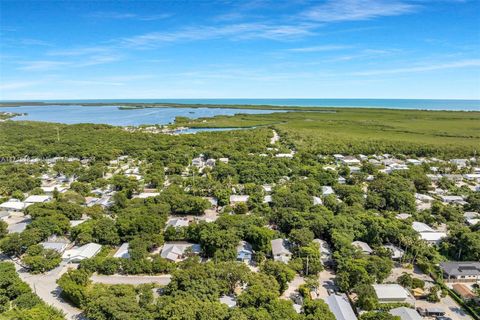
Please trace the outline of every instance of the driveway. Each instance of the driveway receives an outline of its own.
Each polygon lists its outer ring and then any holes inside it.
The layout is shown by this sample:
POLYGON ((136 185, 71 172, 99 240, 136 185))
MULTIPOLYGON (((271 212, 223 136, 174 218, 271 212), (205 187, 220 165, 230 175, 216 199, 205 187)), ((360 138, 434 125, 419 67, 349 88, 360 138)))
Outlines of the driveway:
POLYGON ((317 299, 324 299, 328 297, 329 296, 328 291, 329 289, 334 291, 338 290, 334 282, 335 276, 334 272, 331 270, 323 270, 319 275, 319 286, 317 290, 317 299))
POLYGON ((149 276, 141 276, 119 275, 101 275, 93 274, 91 280, 95 283, 112 284, 125 284, 134 285, 147 284, 152 283, 162 285, 164 286, 169 284, 171 280, 171 275, 149 276))
POLYGON ((288 287, 281 296, 282 299, 290 299, 291 295, 296 291, 298 290, 299 286, 300 286, 305 283, 305 282, 304 278, 298 275, 296 275, 294 279, 290 282, 288 287))
POLYGON ((472 320, 471 316, 470 316, 449 296, 444 297, 446 298, 441 298, 441 301, 437 303, 432 303, 425 300, 416 300, 415 304, 418 309, 418 307, 425 308, 430 308, 434 307, 439 308, 446 312, 446 316, 451 318, 454 320, 472 320))

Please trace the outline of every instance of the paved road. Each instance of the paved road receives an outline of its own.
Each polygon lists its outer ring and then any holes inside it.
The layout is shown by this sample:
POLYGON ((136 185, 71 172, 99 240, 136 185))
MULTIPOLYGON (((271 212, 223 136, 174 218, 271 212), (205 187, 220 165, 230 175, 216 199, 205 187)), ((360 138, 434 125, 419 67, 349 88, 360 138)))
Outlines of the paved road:
POLYGON ((21 279, 28 284, 37 295, 46 303, 64 312, 67 320, 82 319, 86 319, 82 314, 83 311, 73 306, 60 297, 61 290, 56 283, 56 281, 67 269, 66 264, 62 262, 62 264, 58 267, 45 274, 33 275, 28 273, 22 266, 15 262, 15 267, 21 279))
POLYGON ((163 285, 167 285, 171 280, 171 275, 149 276, 136 276, 114 275, 98 275, 94 274, 91 278, 92 281, 96 283, 111 284, 125 284, 136 285, 148 283, 153 283, 163 285))

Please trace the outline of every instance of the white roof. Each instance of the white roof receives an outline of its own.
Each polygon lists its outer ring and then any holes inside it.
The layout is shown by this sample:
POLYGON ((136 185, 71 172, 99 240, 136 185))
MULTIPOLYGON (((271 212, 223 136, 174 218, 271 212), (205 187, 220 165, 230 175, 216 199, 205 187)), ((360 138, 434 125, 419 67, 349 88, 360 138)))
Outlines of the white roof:
POLYGON ((337 320, 356 320, 357 318, 352 308, 345 295, 331 295, 324 299, 337 320))
POLYGON ((396 308, 389 310, 390 314, 394 316, 398 316, 403 320, 422 320, 422 318, 416 310, 410 308, 404 307, 398 307, 400 308, 396 308))
POLYGON ((188 248, 192 248, 192 252, 195 253, 199 253, 200 251, 200 245, 186 242, 172 242, 168 243, 168 242, 164 244, 164 245, 161 252, 161 257, 165 258, 172 261, 176 261, 181 260, 185 252, 188 248))
POLYGON ((360 249, 365 253, 371 254, 373 251, 373 250, 367 243, 360 241, 356 241, 352 242, 352 245, 360 249))
POLYGON ((25 203, 20 201, 19 201, 16 199, 12 199, 8 201, 1 204, 0 203, 0 208, 8 210, 15 210, 19 211, 24 209, 25 207, 25 203), (11 201, 13 200, 17 200, 18 201, 11 201))
POLYGON ((51 249, 61 253, 65 250, 68 245, 68 243, 62 242, 51 242, 48 241, 40 243, 41 246, 46 249, 51 249))
POLYGON ((332 187, 330 186, 322 186, 322 194, 325 195, 334 194, 334 191, 332 187))
POLYGON ((426 241, 431 242, 437 242, 441 240, 443 238, 447 237, 447 234, 444 232, 421 232, 420 235, 421 238, 426 241))
POLYGON ((275 261, 281 261, 287 263, 291 254, 291 253, 286 246, 288 242, 284 239, 278 238, 280 239, 277 239, 271 240, 271 244, 273 256, 275 261))
POLYGON ((321 199, 321 198, 314 196, 313 197, 313 205, 322 205, 323 203, 321 199))
POLYGON ((249 196, 247 195, 231 195, 230 198, 230 203, 241 202, 247 202, 249 198, 249 196))
POLYGON ((189 220, 186 218, 170 218, 167 222, 166 226, 171 226, 176 228, 179 227, 187 227, 189 224, 189 220))
POLYGON ((130 243, 126 242, 121 245, 113 256, 115 258, 130 258, 129 251, 129 244, 130 243))
POLYGON ((431 227, 424 223, 416 221, 415 220, 412 224, 412 227, 415 231, 420 232, 434 232, 434 231, 431 227))
POLYGON ((391 250, 392 254, 391 258, 392 257, 394 259, 398 259, 402 258, 404 254, 404 250, 403 250, 400 248, 391 244, 389 244, 382 246, 385 248, 391 250))
POLYGON ((143 199, 151 197, 155 197, 159 195, 161 193, 155 192, 144 192, 134 196, 134 198, 138 198, 143 199))
POLYGON ((87 244, 79 247, 75 247, 69 250, 65 251, 63 255, 62 256, 63 259, 70 260, 81 260, 94 257, 101 249, 102 246, 98 244, 94 243, 89 243, 87 244))
POLYGON ((46 195, 32 195, 28 197, 25 200, 26 203, 41 203, 49 201, 51 198, 50 196, 46 195))
POLYGON ((236 305, 236 301, 235 297, 228 295, 224 295, 219 298, 220 303, 222 303, 228 306, 229 308, 237 306, 236 305))
POLYGON ((405 300, 409 298, 410 297, 408 292, 407 292, 405 288, 398 284, 374 284, 373 287, 379 300, 405 300))

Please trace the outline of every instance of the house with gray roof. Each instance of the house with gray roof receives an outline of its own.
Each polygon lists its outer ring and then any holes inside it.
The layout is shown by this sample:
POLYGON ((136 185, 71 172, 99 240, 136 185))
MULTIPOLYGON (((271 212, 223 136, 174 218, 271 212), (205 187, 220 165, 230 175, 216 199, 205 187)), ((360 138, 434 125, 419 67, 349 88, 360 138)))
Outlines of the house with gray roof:
POLYGON ((358 320, 346 296, 342 294, 343 295, 331 295, 324 299, 327 304, 337 320, 358 320))
POLYGON ((422 318, 419 313, 415 310, 410 308, 404 307, 398 307, 400 308, 395 308, 390 310, 389 312, 391 315, 400 317, 401 320, 422 320, 422 318))
POLYGON ((469 261, 461 262, 452 261, 450 262, 441 262, 440 265, 445 281, 450 282, 480 282, 480 262, 469 261))
POLYGON ((273 258, 276 261, 285 262, 283 263, 288 263, 292 255, 292 254, 288 248, 288 244, 287 240, 279 238, 280 239, 275 239, 271 241, 271 243, 273 258))

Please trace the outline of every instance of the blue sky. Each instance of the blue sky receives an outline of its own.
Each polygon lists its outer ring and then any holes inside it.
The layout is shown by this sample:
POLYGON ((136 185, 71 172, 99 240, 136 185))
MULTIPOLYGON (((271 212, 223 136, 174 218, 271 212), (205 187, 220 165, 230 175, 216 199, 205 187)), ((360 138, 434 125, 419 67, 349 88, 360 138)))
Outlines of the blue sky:
POLYGON ((201 98, 405 98, 480 99, 480 1, 333 0, 319 1, 294 0, 286 1, 90 1, 0 1, 0 100, 43 99, 201 98))

